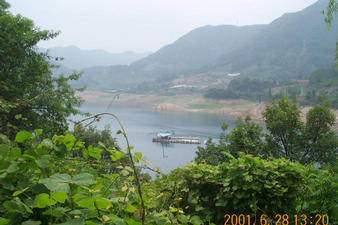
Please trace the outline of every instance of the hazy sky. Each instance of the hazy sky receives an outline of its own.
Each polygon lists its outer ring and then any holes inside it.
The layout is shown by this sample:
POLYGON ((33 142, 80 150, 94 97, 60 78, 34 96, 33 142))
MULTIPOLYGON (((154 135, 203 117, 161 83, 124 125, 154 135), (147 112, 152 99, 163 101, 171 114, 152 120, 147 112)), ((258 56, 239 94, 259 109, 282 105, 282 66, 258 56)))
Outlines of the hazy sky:
POLYGON ((46 29, 61 31, 61 33, 56 39, 41 43, 40 46, 47 47, 75 45, 83 49, 103 49, 115 53, 129 50, 140 52, 156 51, 161 47, 174 41, 181 36, 195 28, 206 25, 232 24, 236 25, 265 24, 270 22, 287 12, 298 11, 316 2, 316 0, 95 0, 7 0, 11 5, 10 12, 19 13, 34 20, 37 26, 46 29))

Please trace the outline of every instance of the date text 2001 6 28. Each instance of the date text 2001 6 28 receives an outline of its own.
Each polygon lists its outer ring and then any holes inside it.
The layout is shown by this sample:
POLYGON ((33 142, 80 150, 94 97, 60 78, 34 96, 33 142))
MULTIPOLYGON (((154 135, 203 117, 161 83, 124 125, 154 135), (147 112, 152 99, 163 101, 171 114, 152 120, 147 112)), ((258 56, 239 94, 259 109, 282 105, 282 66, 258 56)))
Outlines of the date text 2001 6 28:
POLYGON ((314 216, 309 216, 304 214, 300 215, 296 215, 280 214, 276 214, 273 218, 269 218, 267 215, 263 214, 255 217, 255 216, 241 214, 239 215, 235 214, 229 215, 231 214, 224 214, 225 221, 224 225, 329 225, 329 218, 327 214, 322 215, 318 214, 314 216))

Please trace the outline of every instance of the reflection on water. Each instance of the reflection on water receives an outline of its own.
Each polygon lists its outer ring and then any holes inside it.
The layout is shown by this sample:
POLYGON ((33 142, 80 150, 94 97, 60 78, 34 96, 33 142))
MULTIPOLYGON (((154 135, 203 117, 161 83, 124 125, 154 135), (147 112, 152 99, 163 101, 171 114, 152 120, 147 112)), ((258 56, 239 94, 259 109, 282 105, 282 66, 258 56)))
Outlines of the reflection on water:
MULTIPOLYGON (((158 167, 164 172, 168 172, 173 169, 178 167, 182 167, 187 163, 194 159, 198 144, 181 144, 173 143, 167 144, 153 143, 152 138, 157 132, 165 130, 174 131, 176 136, 193 136, 201 138, 202 146, 205 139, 212 138, 217 139, 221 131, 221 124, 226 123, 230 124, 229 131, 233 126, 234 119, 230 117, 218 115, 202 113, 170 112, 162 112, 154 111, 151 107, 127 106, 113 104, 108 111, 118 116, 124 126, 130 142, 136 152, 142 152, 143 156, 151 162, 150 167, 158 167)), ((103 117, 100 122, 96 124, 97 128, 102 129, 108 124, 113 132, 119 129, 117 122, 110 117, 103 117)), ((85 112, 89 112, 93 114, 104 112, 106 111, 106 106, 91 105, 85 104, 81 109, 85 112)), ((122 147, 126 146, 123 137, 113 134, 118 140, 118 144, 122 147)))

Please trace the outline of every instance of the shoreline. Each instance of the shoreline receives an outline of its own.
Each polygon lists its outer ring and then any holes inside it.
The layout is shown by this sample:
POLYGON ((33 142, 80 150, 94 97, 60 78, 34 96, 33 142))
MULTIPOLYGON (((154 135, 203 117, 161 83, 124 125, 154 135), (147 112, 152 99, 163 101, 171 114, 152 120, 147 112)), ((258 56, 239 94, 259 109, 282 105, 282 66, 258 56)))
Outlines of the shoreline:
MULTIPOLYGON (((95 91, 85 91, 78 94, 86 103, 91 104, 107 105, 114 104, 119 104, 133 106, 149 106, 158 111, 169 112, 197 112, 226 115, 238 118, 245 118, 246 116, 250 116, 252 120, 259 121, 264 121, 262 114, 265 110, 267 103, 261 102, 262 103, 238 99, 218 100, 206 99, 201 95, 196 94, 173 96, 144 95, 138 94, 128 94, 130 93, 119 94, 95 91)), ((300 107, 301 111, 301 118, 303 122, 306 122, 306 114, 311 108, 310 106, 300 107)), ((333 128, 334 131, 338 131, 338 110, 330 110, 336 115, 336 122, 333 128)))

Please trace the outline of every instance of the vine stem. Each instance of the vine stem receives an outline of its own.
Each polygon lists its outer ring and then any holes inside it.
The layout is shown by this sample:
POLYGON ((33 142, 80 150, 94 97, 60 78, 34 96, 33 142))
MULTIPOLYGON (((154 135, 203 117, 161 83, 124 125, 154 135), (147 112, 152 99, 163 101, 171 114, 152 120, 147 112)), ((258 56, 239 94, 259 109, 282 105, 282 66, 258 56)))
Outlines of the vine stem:
POLYGON ((145 221, 145 212, 146 214, 145 207, 142 192, 140 179, 131 153, 131 149, 130 147, 129 140, 126 133, 123 125, 118 117, 114 114, 105 112, 106 113, 100 113, 86 118, 78 122, 75 123, 78 124, 88 120, 93 120, 91 123, 98 119, 100 116, 107 115, 113 117, 118 123, 121 129, 123 135, 126 141, 127 147, 127 153, 130 159, 132 168, 134 173, 136 185, 137 185, 138 192, 141 202, 142 214, 142 219, 141 217, 142 222, 142 225, 144 225, 145 221))

